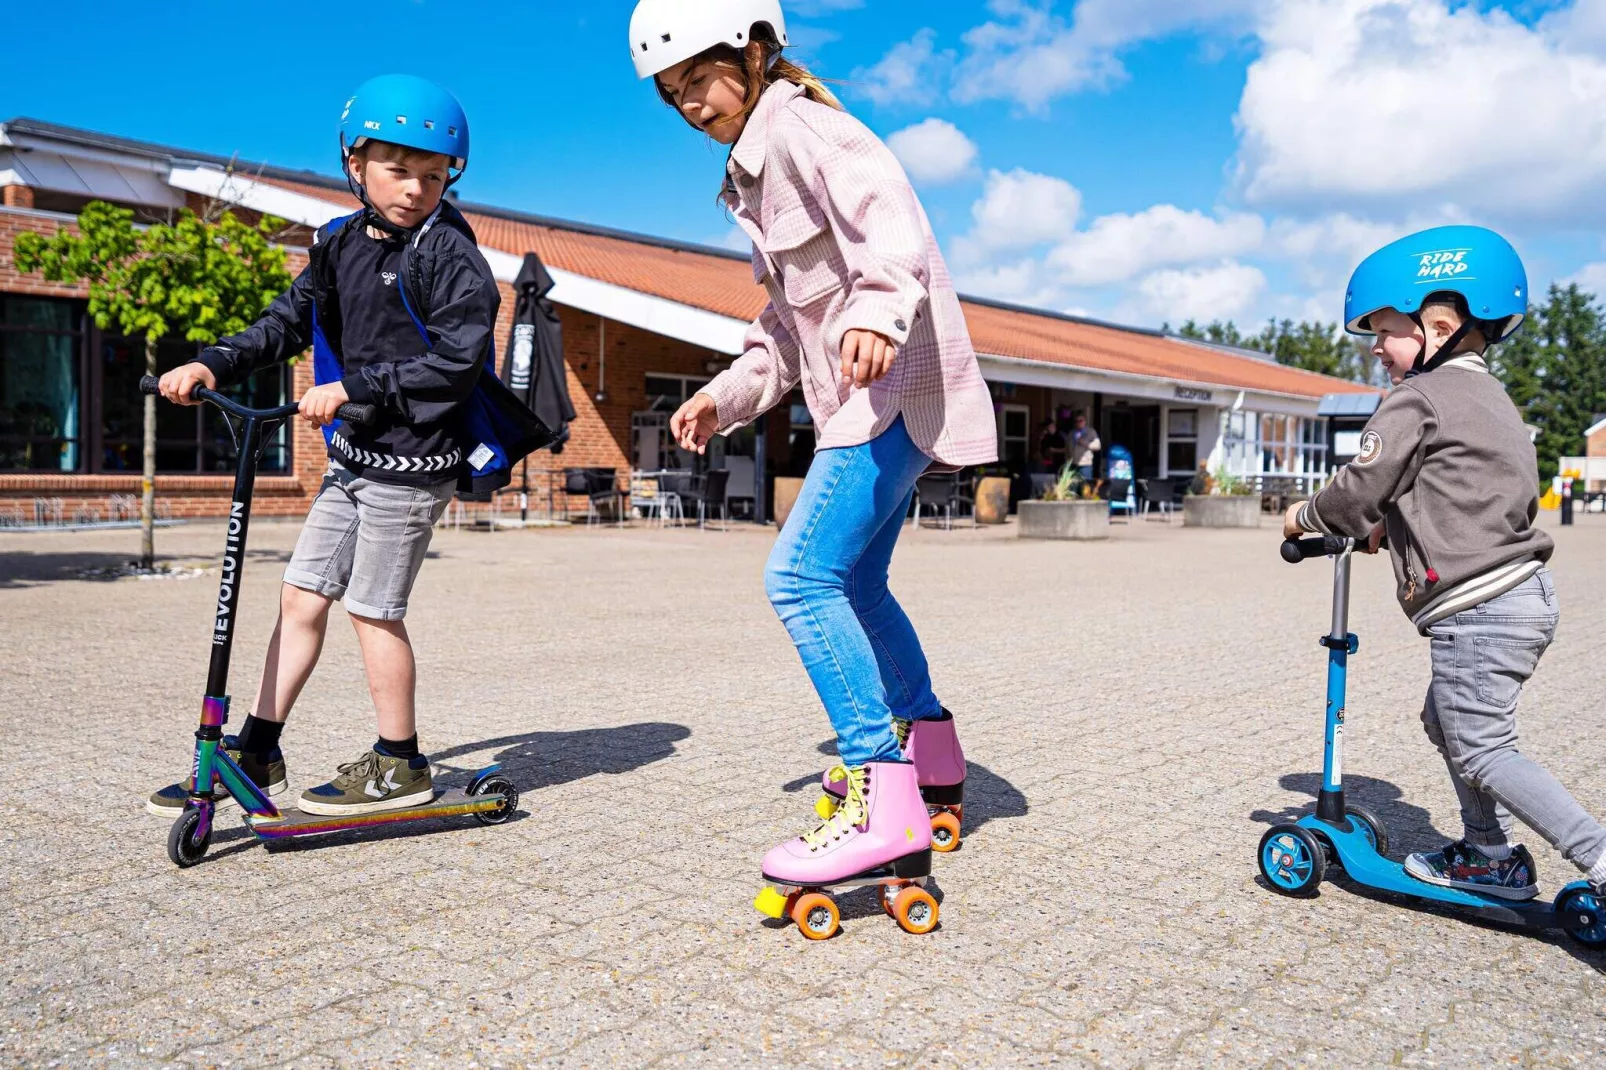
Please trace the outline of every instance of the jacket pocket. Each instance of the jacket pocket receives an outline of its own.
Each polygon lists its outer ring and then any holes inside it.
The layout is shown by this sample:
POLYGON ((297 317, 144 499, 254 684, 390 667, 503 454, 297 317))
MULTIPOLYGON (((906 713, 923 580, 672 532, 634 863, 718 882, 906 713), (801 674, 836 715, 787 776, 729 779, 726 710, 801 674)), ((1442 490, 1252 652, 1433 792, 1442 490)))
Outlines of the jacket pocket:
POLYGON ((777 218, 766 233, 766 251, 777 267, 788 303, 795 308, 806 307, 841 288, 839 269, 840 257, 834 239, 825 221, 815 219, 806 208, 799 207, 777 218))
POLYGON ((1530 678, 1548 644, 1545 638, 1500 638, 1489 636, 1474 636, 1475 669, 1479 699, 1502 711, 1514 706, 1524 683, 1530 678))

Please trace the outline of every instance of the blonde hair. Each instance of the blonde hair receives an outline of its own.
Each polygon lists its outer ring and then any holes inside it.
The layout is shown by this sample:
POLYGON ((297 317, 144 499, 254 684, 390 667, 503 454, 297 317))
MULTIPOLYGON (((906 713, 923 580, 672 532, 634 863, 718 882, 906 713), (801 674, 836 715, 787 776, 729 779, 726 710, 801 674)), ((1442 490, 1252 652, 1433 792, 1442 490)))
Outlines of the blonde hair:
MULTIPOLYGON (((780 54, 780 46, 763 34, 755 32, 745 47, 739 50, 729 45, 717 45, 692 58, 693 65, 709 62, 734 70, 743 77, 746 88, 742 107, 736 114, 715 120, 715 124, 722 125, 746 120, 757 107, 766 88, 779 81, 789 81, 801 86, 809 99, 840 111, 846 110, 836 96, 821 79, 805 67, 780 54)), ((674 96, 659 79, 655 81, 658 92, 664 103, 680 112, 686 118, 674 96)))
POLYGON ((446 155, 374 139, 367 139, 351 150, 351 154, 364 164, 375 161, 382 162, 399 162, 409 165, 419 165, 434 159, 444 160, 448 169, 452 164, 452 159, 446 155))

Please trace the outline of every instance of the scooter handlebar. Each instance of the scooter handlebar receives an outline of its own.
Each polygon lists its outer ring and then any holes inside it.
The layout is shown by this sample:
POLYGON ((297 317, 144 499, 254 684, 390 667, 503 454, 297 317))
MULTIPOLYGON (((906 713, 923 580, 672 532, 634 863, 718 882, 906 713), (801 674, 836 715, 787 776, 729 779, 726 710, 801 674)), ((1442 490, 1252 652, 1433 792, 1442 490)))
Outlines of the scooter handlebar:
POLYGON ((1298 563, 1311 558, 1330 556, 1340 554, 1353 547, 1354 540, 1339 536, 1315 536, 1301 539, 1286 539, 1281 546, 1281 554, 1284 560, 1290 563, 1298 563))
MULTIPOLYGON (((228 412, 238 416, 272 419, 293 415, 297 410, 297 406, 289 405, 271 409, 250 409, 215 391, 202 387, 197 387, 191 396, 196 399, 209 402, 228 412)), ((367 425, 373 423, 377 414, 377 406, 348 402, 339 407, 336 414, 338 419, 354 425, 367 425)), ((138 387, 143 395, 159 395, 159 379, 154 376, 143 376, 138 387)))

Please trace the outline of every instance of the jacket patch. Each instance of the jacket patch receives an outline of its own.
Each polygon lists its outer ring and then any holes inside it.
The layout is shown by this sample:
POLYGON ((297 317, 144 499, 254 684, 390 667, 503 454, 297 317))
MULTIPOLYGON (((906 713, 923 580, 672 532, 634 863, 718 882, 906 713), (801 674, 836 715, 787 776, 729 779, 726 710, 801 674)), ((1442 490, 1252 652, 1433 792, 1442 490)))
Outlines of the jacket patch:
POLYGON ((1362 434, 1359 453, 1352 463, 1362 466, 1368 465, 1378 460, 1382 453, 1383 443, 1380 435, 1375 430, 1367 430, 1362 434))

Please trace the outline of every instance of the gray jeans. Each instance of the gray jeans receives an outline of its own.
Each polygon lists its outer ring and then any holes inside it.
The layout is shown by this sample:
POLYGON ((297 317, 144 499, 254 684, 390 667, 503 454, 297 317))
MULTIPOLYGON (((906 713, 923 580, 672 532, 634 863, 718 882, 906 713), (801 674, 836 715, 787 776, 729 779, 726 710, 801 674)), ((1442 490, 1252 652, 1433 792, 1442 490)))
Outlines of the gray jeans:
POLYGON ((430 543, 434 525, 450 503, 456 488, 455 479, 427 487, 410 487, 367 480, 332 466, 311 508, 283 577, 285 583, 334 599, 343 599, 349 613, 374 620, 393 621, 405 618, 410 593, 430 543))
POLYGON ((1427 734, 1446 760, 1460 801, 1466 838, 1474 844, 1500 846, 1510 842, 1513 813, 1586 873, 1606 856, 1606 827, 1591 817, 1553 776, 1517 750, 1516 706, 1520 693, 1555 634, 1560 612, 1550 572, 1545 568, 1512 590, 1430 626, 1432 679, 1422 717, 1427 734))

